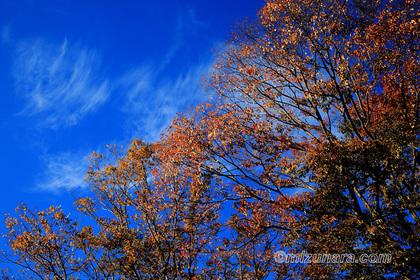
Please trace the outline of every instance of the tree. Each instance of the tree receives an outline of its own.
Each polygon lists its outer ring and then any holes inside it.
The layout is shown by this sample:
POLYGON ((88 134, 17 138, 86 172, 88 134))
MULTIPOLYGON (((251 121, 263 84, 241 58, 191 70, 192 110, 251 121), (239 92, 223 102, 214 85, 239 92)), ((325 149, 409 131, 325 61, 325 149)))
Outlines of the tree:
POLYGON ((152 167, 156 165, 153 146, 136 139, 125 153, 114 146, 109 147, 111 158, 94 152, 91 159, 92 164, 87 173, 87 181, 93 195, 77 199, 75 203, 76 210, 88 220, 87 225, 76 222, 65 216, 60 209, 52 207, 46 212, 28 210, 24 205, 17 208, 18 217, 10 218, 6 221, 9 232, 6 237, 14 254, 3 254, 3 259, 23 267, 23 276, 33 279, 198 279, 206 273, 199 265, 212 252, 210 246, 219 230, 217 204, 206 204, 209 193, 191 193, 189 187, 194 184, 205 184, 205 182, 189 180, 185 173, 179 181, 152 180, 152 167))
POLYGON ((391 263, 369 265, 357 263, 334 264, 330 266, 311 264, 287 273, 291 276, 320 275, 380 278, 387 276, 415 278, 420 266, 417 256, 419 252, 419 149, 419 6, 417 1, 294 1, 267 1, 257 22, 246 22, 238 25, 232 39, 220 53, 213 72, 204 83, 219 99, 175 120, 163 142, 167 162, 176 162, 192 167, 198 167, 224 181, 226 197, 236 201, 232 228, 238 231, 234 246, 245 246, 250 239, 277 234, 281 236, 271 248, 291 248, 296 252, 329 253, 390 253, 394 257, 391 263))
MULTIPOLYGON (((115 162, 104 164, 104 155, 94 154, 87 180, 95 196, 79 199, 76 203, 78 210, 92 220, 95 226, 85 227, 66 220, 50 227, 59 238, 58 247, 76 250, 61 270, 48 266, 37 274, 50 276, 55 269, 63 280, 76 270, 91 279, 113 278, 118 279, 259 279, 322 278, 415 279, 419 273, 420 233, 419 172, 419 75, 420 71, 419 8, 418 1, 273 0, 266 3, 255 22, 246 21, 237 25, 230 41, 221 49, 213 71, 204 82, 205 87, 216 98, 176 118, 160 141, 150 144, 135 140, 129 150, 120 155, 114 150, 115 162), (280 249, 297 254, 353 254, 357 258, 364 254, 391 254, 392 261, 379 263, 350 261, 323 263, 319 260, 311 262, 277 263, 275 256, 280 249)), ((41 258, 53 263, 57 255, 39 249, 35 255, 25 255, 33 245, 26 243, 20 247, 14 244, 24 239, 27 229, 18 232, 17 228, 36 228, 41 238, 51 239, 48 231, 38 227, 40 221, 34 218, 28 220, 22 217, 9 221, 9 241, 17 256, 11 260, 30 269, 42 265, 41 258)))

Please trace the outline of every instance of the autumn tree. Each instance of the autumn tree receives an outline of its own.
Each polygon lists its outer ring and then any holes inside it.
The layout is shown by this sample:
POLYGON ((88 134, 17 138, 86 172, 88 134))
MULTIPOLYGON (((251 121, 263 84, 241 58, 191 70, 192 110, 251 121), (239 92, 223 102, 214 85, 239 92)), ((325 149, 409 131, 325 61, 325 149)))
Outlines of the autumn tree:
POLYGON ((92 226, 77 224, 55 208, 38 213, 19 210, 20 217, 8 219, 10 248, 16 253, 8 258, 39 278, 136 279, 289 279, 347 278, 352 279, 417 279, 419 272, 420 237, 419 168, 419 97, 420 49, 419 31, 420 9, 418 1, 273 0, 266 2, 255 21, 245 21, 236 25, 231 38, 220 50, 213 72, 204 81, 205 89, 215 98, 189 112, 178 115, 159 142, 148 144, 135 140, 127 151, 112 149, 115 160, 108 162, 103 154, 94 154, 87 178, 93 196, 76 200, 76 209, 90 219, 92 226), (275 257, 279 249, 293 253, 332 254, 392 254, 392 262, 366 263, 351 261, 327 263, 314 262, 278 263, 275 257), (27 239, 29 232, 36 238, 27 239))
POLYGON ((91 165, 87 173, 87 182, 91 190, 91 196, 81 197, 75 201, 75 208, 83 219, 72 220, 59 209, 52 206, 48 211, 32 211, 23 205, 17 208, 17 217, 9 217, 6 222, 9 232, 5 235, 14 254, 3 252, 3 260, 16 264, 22 268, 21 275, 28 279, 202 279, 206 273, 202 265, 211 255, 212 250, 211 245, 222 226, 218 223, 219 205, 206 203, 212 192, 192 192, 193 185, 200 184, 204 189, 206 180, 197 180, 185 173, 167 177, 170 181, 161 176, 154 178, 155 174, 160 174, 159 165, 152 145, 136 140, 127 151, 110 146, 108 156, 94 152, 91 158, 91 165))
POLYGON ((213 102, 199 107, 193 112, 178 117, 161 143, 167 163, 173 162, 202 170, 220 180, 226 198, 235 201, 230 227, 237 234, 225 248, 244 248, 250 241, 265 236, 277 236, 267 248, 260 247, 260 256, 282 248, 289 248, 292 252, 331 253, 388 253, 393 255, 392 263, 372 264, 349 263, 331 264, 301 264, 283 277, 363 277, 374 278, 393 277, 413 279, 419 274, 419 162, 418 158, 419 130, 419 5, 417 1, 375 1, 269 0, 259 14, 259 20, 243 22, 236 27, 231 39, 220 52, 213 72, 205 81, 206 88, 216 96, 213 102))

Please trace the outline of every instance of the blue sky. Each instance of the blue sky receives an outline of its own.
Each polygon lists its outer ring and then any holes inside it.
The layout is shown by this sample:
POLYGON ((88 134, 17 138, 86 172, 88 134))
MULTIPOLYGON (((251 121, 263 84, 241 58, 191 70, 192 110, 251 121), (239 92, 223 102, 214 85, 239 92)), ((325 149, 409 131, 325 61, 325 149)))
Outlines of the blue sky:
MULTIPOLYGON (((202 76, 211 70, 215 54, 212 50, 225 41, 234 21, 247 17, 255 17, 257 10, 263 5, 263 1, 255 0, 172 1, 166 0, 145 1, 141 0, 110 1, 68 0, 2 0, 0 4, 0 103, 0 173, 2 193, 0 197, 0 213, 12 212, 19 202, 25 202, 31 207, 43 209, 52 204, 61 205, 69 212, 73 199, 68 189, 83 190, 87 159, 91 152, 103 150, 105 144, 127 145, 135 136, 150 141, 156 140, 175 114, 207 98, 198 86, 202 76)), ((3 222, 0 229, 4 231, 3 222)))

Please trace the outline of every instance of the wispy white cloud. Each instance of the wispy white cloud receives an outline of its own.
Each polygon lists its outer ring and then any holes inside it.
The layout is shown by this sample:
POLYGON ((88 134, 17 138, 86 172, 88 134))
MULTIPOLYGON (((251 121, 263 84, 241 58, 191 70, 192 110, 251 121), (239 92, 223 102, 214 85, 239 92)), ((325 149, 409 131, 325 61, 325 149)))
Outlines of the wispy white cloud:
POLYGON ((145 66, 140 66, 129 71, 127 71, 117 83, 122 92, 126 92, 126 101, 123 105, 122 110, 127 114, 126 125, 127 137, 131 139, 138 137, 148 141, 154 141, 158 140, 161 134, 178 112, 184 111, 188 107, 196 104, 205 98, 202 91, 199 88, 199 84, 203 76, 210 71, 213 63, 214 62, 210 52, 203 56, 201 62, 187 66, 188 65, 182 65, 188 70, 180 71, 177 76, 169 76, 165 75, 166 70, 171 64, 173 59, 191 43, 189 37, 197 35, 200 29, 208 25, 204 22, 200 21, 195 14, 195 10, 189 7, 185 7, 179 14, 175 26, 173 42, 169 47, 162 61, 153 67, 145 66))
POLYGON ((43 159, 46 165, 45 169, 36 186, 37 190, 49 191, 55 193, 60 193, 60 192, 84 187, 85 185, 84 178, 88 168, 88 157, 90 153, 82 154, 84 153, 64 153, 52 156, 45 156, 43 159))
POLYGON ((110 92, 109 84, 106 79, 99 76, 101 57, 97 52, 75 45, 70 45, 66 40, 61 44, 53 44, 41 39, 24 41, 18 44, 14 70, 14 75, 17 93, 24 98, 24 107, 19 114, 36 117, 38 125, 54 128, 74 125, 87 114, 94 111, 108 99, 110 92))
POLYGON ((127 115, 127 129, 129 138, 139 137, 147 141, 156 141, 178 112, 182 111, 189 106, 196 104, 203 99, 203 94, 199 88, 199 83, 204 75, 209 72, 211 65, 210 61, 200 65, 192 66, 186 73, 181 73, 173 79, 167 78, 162 80, 159 74, 146 67, 140 67, 126 73, 121 79, 119 84, 127 94, 126 101, 122 109, 127 115))

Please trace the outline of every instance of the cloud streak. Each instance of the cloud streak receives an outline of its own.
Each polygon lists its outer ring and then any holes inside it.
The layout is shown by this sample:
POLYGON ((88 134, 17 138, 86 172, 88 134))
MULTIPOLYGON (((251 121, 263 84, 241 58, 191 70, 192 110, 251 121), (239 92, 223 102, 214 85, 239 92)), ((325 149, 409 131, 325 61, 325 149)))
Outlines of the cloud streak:
POLYGON ((88 157, 90 153, 83 154, 79 153, 64 153, 57 155, 44 157, 44 161, 46 162, 46 168, 38 183, 36 185, 36 189, 44 191, 49 191, 55 193, 66 190, 71 190, 77 188, 83 188, 85 185, 84 178, 87 171, 89 162, 88 157))
POLYGON ((161 134, 178 112, 182 111, 189 106, 196 104, 203 99, 203 94, 199 88, 199 83, 201 79, 209 70, 211 66, 211 62, 207 62, 200 65, 193 66, 185 73, 183 73, 172 79, 161 80, 159 73, 155 73, 146 67, 140 67, 127 72, 120 80, 119 85, 127 95, 126 101, 122 108, 123 112, 127 114, 127 129, 129 138, 139 137, 147 141, 154 141, 158 140, 161 134))
POLYGON ((70 45, 66 40, 61 44, 52 44, 41 39, 22 41, 18 44, 13 74, 15 80, 17 93, 24 98, 24 106, 19 114, 36 118, 38 125, 45 127, 56 128, 76 125, 85 115, 96 110, 107 101, 110 93, 110 87, 108 81, 100 77, 99 71, 101 62, 100 56, 97 52, 75 45, 70 45))

